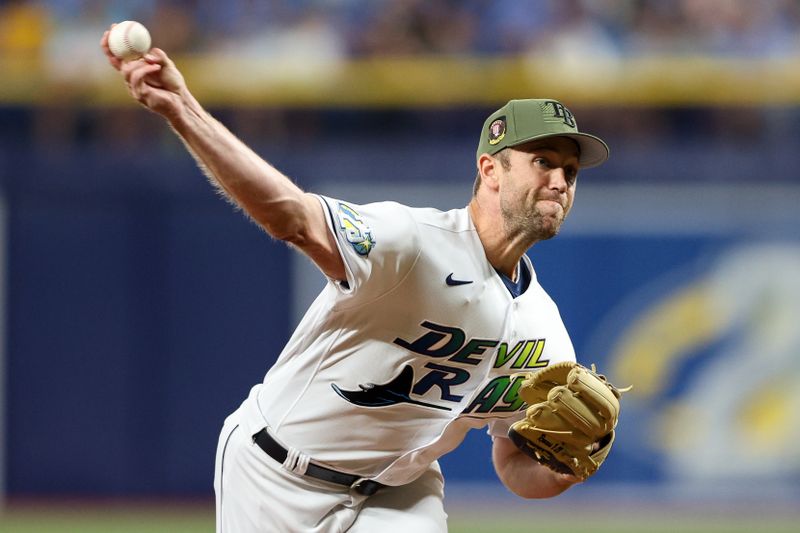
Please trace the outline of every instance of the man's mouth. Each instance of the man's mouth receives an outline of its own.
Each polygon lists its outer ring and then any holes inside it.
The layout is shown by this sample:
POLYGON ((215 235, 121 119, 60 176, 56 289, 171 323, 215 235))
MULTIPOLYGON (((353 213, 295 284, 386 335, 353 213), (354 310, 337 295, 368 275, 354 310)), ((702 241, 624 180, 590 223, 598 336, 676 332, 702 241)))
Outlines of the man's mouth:
POLYGON ((543 198, 538 200, 538 202, 542 202, 550 204, 554 204, 561 208, 563 211, 564 207, 560 201, 553 199, 547 198, 543 198))

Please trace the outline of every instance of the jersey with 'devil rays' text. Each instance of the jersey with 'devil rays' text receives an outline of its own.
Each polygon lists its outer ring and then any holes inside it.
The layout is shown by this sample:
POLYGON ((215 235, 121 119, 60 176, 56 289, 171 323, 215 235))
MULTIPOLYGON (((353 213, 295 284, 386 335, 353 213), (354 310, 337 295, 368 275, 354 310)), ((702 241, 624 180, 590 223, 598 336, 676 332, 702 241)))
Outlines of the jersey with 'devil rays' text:
POLYGON ((486 426, 492 435, 505 437, 509 425, 523 416, 524 402, 516 395, 522 378, 513 374, 539 369, 552 363, 576 359, 573 347, 554 302, 539 285, 529 259, 523 257, 533 276, 526 292, 514 299, 489 261, 466 208, 443 212, 433 209, 412 208, 392 202, 357 205, 320 196, 347 272, 347 282, 329 281, 305 315, 259 389, 256 400, 265 422, 280 441, 310 456, 316 462, 395 486, 411 481, 439 457, 458 446, 469 429, 486 426))

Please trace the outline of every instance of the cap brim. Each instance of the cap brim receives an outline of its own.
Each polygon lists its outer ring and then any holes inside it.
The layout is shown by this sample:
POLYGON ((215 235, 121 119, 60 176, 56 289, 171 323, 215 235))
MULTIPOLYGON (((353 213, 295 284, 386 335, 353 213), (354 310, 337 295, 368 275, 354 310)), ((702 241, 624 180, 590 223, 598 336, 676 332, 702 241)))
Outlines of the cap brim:
POLYGON ((547 133, 549 134, 538 135, 527 139, 521 140, 513 145, 508 146, 517 146, 540 139, 556 137, 566 137, 572 139, 579 145, 580 153, 579 162, 581 168, 590 168, 598 166, 605 162, 609 157, 610 152, 606 143, 599 138, 593 135, 584 133, 547 133))

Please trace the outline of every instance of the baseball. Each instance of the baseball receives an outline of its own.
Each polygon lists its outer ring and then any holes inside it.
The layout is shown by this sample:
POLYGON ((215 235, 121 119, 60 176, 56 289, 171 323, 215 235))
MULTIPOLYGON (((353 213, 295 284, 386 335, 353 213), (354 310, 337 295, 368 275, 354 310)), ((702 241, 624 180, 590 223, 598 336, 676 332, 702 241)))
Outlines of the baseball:
POLYGON ((151 37, 149 32, 141 23, 134 21, 124 21, 115 25, 109 33, 108 42, 109 48, 113 55, 120 59, 126 60, 140 57, 149 51, 151 46, 151 37))

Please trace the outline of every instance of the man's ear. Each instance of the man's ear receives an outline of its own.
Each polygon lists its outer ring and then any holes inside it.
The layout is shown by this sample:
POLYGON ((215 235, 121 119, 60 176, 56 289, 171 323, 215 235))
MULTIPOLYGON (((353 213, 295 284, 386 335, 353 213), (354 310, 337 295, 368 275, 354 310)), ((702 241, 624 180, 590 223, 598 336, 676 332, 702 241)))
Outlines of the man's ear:
POLYGON ((491 190, 499 190, 499 171, 501 167, 500 161, 496 158, 488 154, 484 153, 479 157, 477 162, 478 170, 481 176, 481 182, 491 190))

